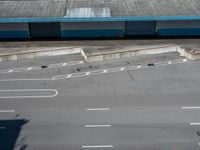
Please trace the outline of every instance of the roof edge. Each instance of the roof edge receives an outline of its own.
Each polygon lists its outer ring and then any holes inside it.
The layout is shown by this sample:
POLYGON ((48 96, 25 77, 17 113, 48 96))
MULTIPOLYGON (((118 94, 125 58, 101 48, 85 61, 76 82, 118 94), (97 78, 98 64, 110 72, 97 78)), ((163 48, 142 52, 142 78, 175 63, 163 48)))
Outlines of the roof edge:
POLYGON ((52 18, 0 18, 0 23, 11 23, 34 22, 91 22, 98 21, 96 22, 107 21, 159 21, 176 20, 200 20, 200 16, 126 16, 122 17, 113 17, 95 18, 66 18, 62 17, 52 18))

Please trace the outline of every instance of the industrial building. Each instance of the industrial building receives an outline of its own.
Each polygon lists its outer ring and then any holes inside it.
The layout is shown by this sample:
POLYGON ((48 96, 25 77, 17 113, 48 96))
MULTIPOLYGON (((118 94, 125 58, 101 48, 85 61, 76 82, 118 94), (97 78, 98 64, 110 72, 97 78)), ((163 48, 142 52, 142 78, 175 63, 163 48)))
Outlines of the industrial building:
POLYGON ((106 37, 119 38, 136 36, 168 37, 169 36, 200 36, 200 0, 52 0, 39 0, 35 1, 29 0, 20 0, 12 1, 0 0, 0 39, 20 38, 24 39, 45 38, 85 38, 106 37))

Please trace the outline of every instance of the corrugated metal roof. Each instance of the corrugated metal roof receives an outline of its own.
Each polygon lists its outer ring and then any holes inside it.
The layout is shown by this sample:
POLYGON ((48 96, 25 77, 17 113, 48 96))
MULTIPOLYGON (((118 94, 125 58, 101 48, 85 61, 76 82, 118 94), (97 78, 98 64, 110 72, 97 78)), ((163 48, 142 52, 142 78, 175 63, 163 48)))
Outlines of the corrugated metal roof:
POLYGON ((200 16, 200 0, 20 0, 12 1, 0 0, 0 18, 33 18, 38 17, 43 18, 50 17, 48 18, 59 17, 65 17, 71 18, 75 17, 79 18, 84 17, 90 18, 91 17, 107 17, 109 13, 112 17, 132 16, 200 16), (108 8, 110 9, 108 14, 107 9, 108 8))
POLYGON ((68 18, 90 18, 105 17, 111 17, 110 8, 106 7, 98 8, 90 8, 84 7, 82 8, 73 8, 67 9, 67 11, 65 17, 68 18))

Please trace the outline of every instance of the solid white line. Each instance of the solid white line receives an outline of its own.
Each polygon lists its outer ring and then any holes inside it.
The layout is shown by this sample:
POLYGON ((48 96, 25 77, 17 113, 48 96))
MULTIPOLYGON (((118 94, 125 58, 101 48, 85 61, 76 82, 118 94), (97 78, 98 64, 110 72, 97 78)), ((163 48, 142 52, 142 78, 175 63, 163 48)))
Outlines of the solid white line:
POLYGON ((190 123, 191 126, 196 126, 200 125, 200 123, 190 123))
POLYGON ((113 145, 89 145, 87 146, 82 146, 82 148, 113 148, 113 145))
POLYGON ((111 127, 111 125, 85 125, 86 128, 90 128, 101 127, 111 127))
POLYGON ((0 110, 0 113, 14 113, 16 111, 14 110, 0 110))
POLYGON ((6 129, 6 127, 0 127, 0 129, 6 129))
POLYGON ((109 108, 89 108, 85 110, 89 111, 106 111, 111 109, 109 108))
POLYGON ((200 106, 188 106, 190 107, 183 106, 182 109, 200 109, 200 106))
POLYGON ((0 99, 9 99, 24 98, 49 98, 54 97, 58 95, 58 91, 54 89, 15 89, 11 90, 0 90, 0 92, 34 92, 32 91, 36 92, 47 91, 52 91, 56 93, 52 95, 42 96, 37 96, 39 95, 33 96, 0 96, 0 99))

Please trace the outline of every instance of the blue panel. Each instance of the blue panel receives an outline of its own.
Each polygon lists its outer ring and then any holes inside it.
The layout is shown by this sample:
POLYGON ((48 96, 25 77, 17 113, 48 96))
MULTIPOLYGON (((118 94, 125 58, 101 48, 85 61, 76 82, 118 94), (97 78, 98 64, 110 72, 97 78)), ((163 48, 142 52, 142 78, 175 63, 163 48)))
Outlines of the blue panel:
POLYGON ((187 35, 192 36, 200 36, 200 28, 195 28, 191 29, 187 28, 177 29, 169 28, 171 29, 159 29, 157 30, 160 36, 189 36, 187 35))
POLYGON ((62 30, 61 33, 61 37, 124 37, 124 31, 122 30, 62 30))
POLYGON ((58 18, 0 18, 0 23, 6 23, 23 22, 85 22, 102 21, 156 21, 173 20, 200 20, 200 16, 127 16, 129 17, 123 16, 125 17, 121 16, 123 17, 110 17, 92 18, 66 18, 62 17, 58 18))
POLYGON ((154 35, 155 34, 154 30, 148 30, 142 29, 144 30, 130 30, 126 31, 126 35, 130 36, 133 35, 131 36, 137 35, 135 36, 140 35, 154 35))
POLYGON ((0 38, 29 38, 29 33, 26 31, 0 31, 0 38))

